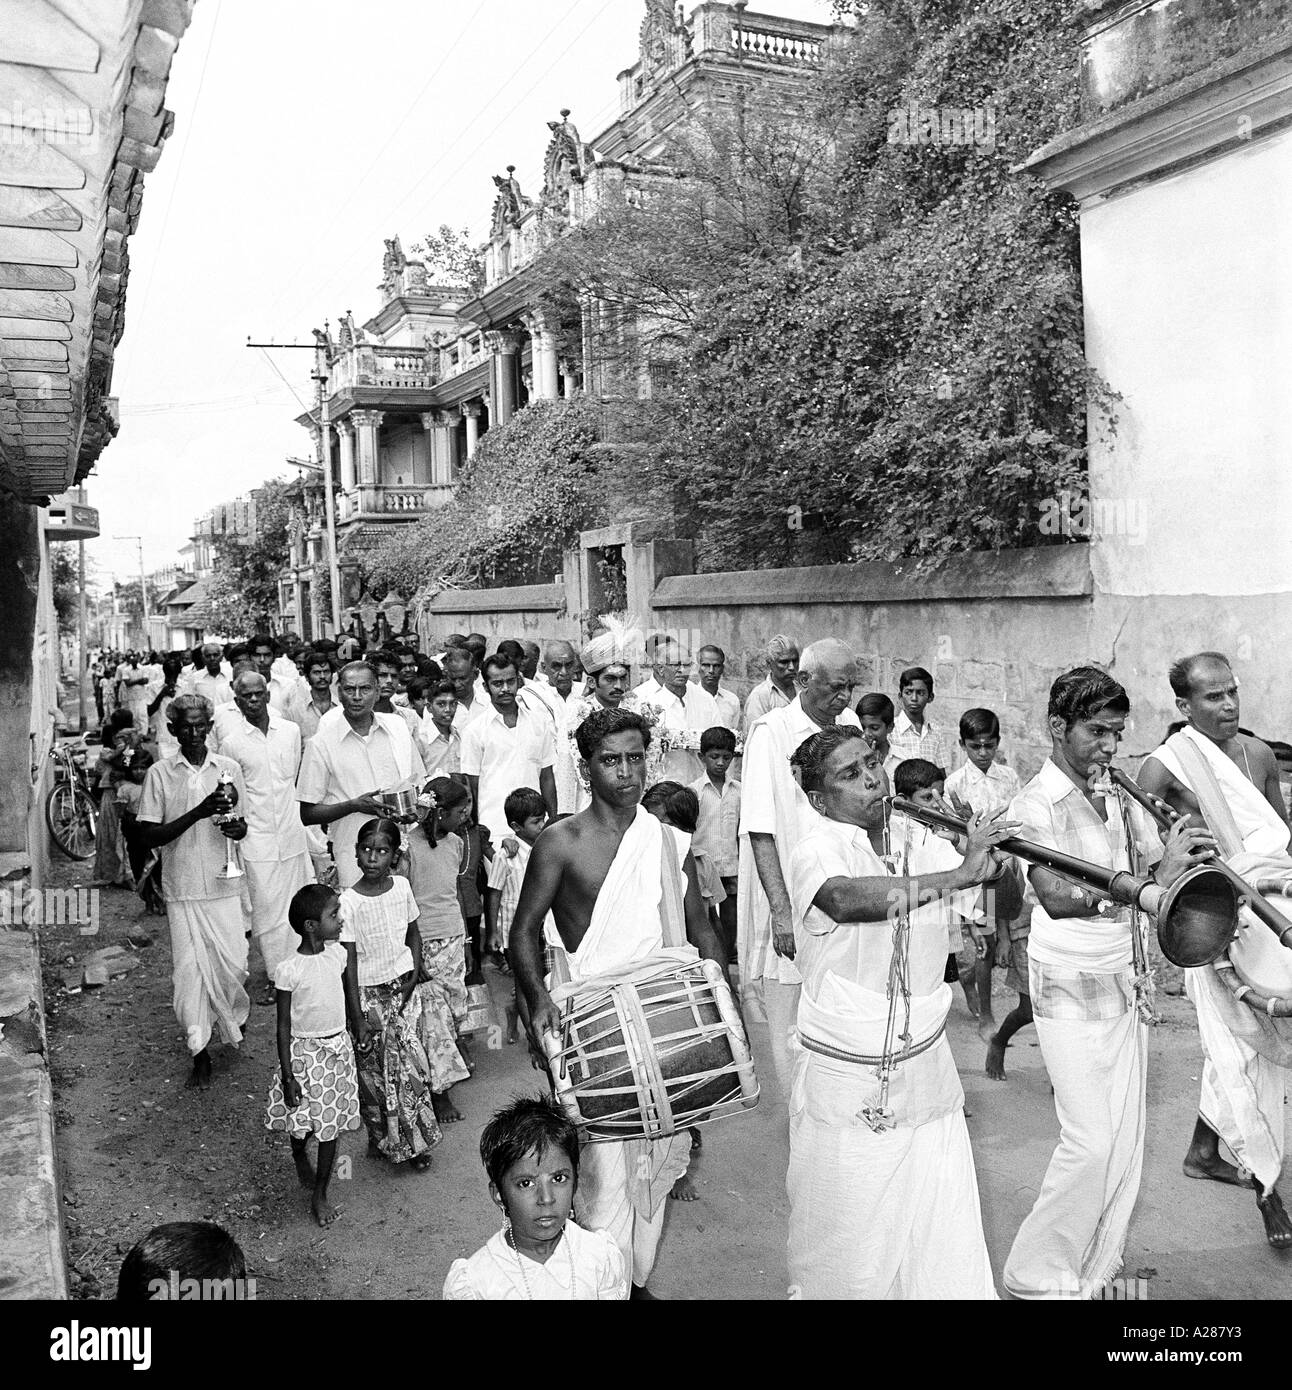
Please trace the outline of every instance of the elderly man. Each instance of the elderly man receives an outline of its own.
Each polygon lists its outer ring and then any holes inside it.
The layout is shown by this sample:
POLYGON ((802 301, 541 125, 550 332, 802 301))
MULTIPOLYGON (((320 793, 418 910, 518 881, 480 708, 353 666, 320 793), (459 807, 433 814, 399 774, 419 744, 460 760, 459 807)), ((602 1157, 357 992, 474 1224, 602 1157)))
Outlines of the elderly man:
POLYGON ((208 642, 201 646, 202 670, 185 674, 181 679, 181 692, 194 694, 206 698, 214 709, 233 702, 233 693, 229 677, 225 672, 223 662, 223 649, 220 643, 208 642))
POLYGON ((397 715, 375 713, 378 692, 375 673, 367 663, 351 662, 338 673, 341 710, 324 716, 313 739, 306 746, 296 791, 304 825, 326 825, 339 885, 346 889, 361 878, 355 847, 357 832, 366 820, 390 814, 382 796, 420 784, 425 774, 424 763, 405 722, 397 715))
POLYGON ((660 712, 655 734, 668 742, 658 774, 663 778, 687 785, 702 775, 703 768, 698 755, 699 736, 704 730, 721 722, 717 702, 701 686, 690 682, 691 655, 686 646, 673 637, 660 635, 652 646, 652 676, 632 691, 640 706, 652 706, 660 712))
POLYGON ((496 847, 511 834, 503 806, 510 793, 522 787, 538 788, 551 816, 556 813, 554 729, 550 715, 522 707, 517 700, 518 676, 512 661, 499 654, 485 659, 484 670, 491 702, 491 712, 470 723, 462 739, 461 768, 471 787, 480 823, 488 829, 496 847))
POLYGON ((849 706, 857 677, 857 663, 850 648, 833 638, 811 644, 796 661, 798 694, 787 706, 769 711, 750 727, 744 747, 737 912, 738 952, 743 997, 761 1001, 767 1019, 774 1070, 782 1096, 788 1099, 790 1078, 789 1036, 798 1006, 801 978, 795 963, 795 918, 787 886, 790 853, 814 824, 815 814, 790 772, 790 755, 808 736, 837 723, 860 727, 849 706))
POLYGON ((215 1027, 230 1046, 239 1044, 248 1017, 246 920, 240 879, 221 876, 227 861, 226 839, 243 839, 248 827, 241 817, 246 797, 238 763, 207 750, 213 708, 204 697, 187 694, 173 698, 167 714, 179 751, 150 767, 145 777, 137 817, 144 846, 161 850, 162 882, 171 939, 174 1012, 185 1034, 193 1065, 186 1086, 206 1089, 211 1083, 212 1067, 208 1046, 215 1027), (217 827, 211 818, 228 815, 217 827))
POLYGON ((451 646, 445 652, 442 665, 445 678, 453 683, 458 701, 453 723, 463 735, 469 726, 476 719, 486 714, 490 707, 486 696, 482 697, 477 681, 477 671, 474 657, 470 649, 465 646, 451 646))
POLYGON ((242 718, 222 725, 215 751, 238 762, 247 794, 242 810, 248 829, 241 849, 252 906, 252 932, 262 958, 269 983, 257 1000, 262 1004, 274 1004, 273 974, 279 964, 296 950, 298 942, 288 922, 288 909, 296 891, 316 879, 295 794, 295 784, 301 761, 302 741, 299 727, 270 707, 268 686, 262 674, 252 671, 239 674, 234 683, 235 705, 242 718))
POLYGON ((721 683, 725 672, 725 651, 716 645, 708 644, 699 649, 697 656, 697 667, 699 675, 699 686, 715 703, 718 713, 718 724, 740 735, 742 712, 739 697, 721 683))
MULTIPOLYGON (((1215 965, 1185 971, 1186 992, 1195 1005, 1205 1058, 1198 1119, 1184 1166, 1186 1176, 1244 1185, 1244 1176, 1219 1156, 1220 1137, 1250 1172, 1268 1243, 1275 1249, 1292 1248, 1292 1224, 1275 1185, 1283 1166, 1287 1069, 1292 1063, 1292 1025, 1261 1012, 1263 1000, 1250 992, 1254 983, 1268 996, 1292 994, 1292 956, 1248 910, 1236 938, 1215 965), (1248 985, 1246 1000, 1233 992, 1248 985)), ((1168 675, 1184 725, 1144 760, 1137 777, 1141 786, 1165 800, 1196 825, 1209 826, 1226 861, 1245 878, 1292 879, 1289 829, 1275 756, 1266 743, 1241 731, 1238 683, 1225 655, 1204 651, 1175 662, 1168 675)), ((1291 916, 1286 897, 1270 897, 1270 906, 1291 916)))
POLYGON ((995 1291, 984 1237, 972 1150, 964 1117, 964 1094, 944 1027, 953 996, 943 979, 948 935, 940 898, 1000 877, 1001 907, 1018 911, 1021 882, 992 849, 1012 828, 999 817, 973 816, 960 860, 953 851, 944 870, 900 877, 883 862, 886 781, 878 755, 857 727, 836 724, 811 735, 793 754, 804 792, 816 814, 789 857, 789 881, 803 989, 797 1013, 789 1171, 789 1269, 792 1297, 812 1299, 994 1299, 995 1291))
POLYGON ((798 642, 790 636, 779 634, 769 640, 766 650, 768 668, 767 677, 749 693, 744 710, 744 728, 746 735, 757 720, 769 711, 790 705, 796 695, 796 678, 799 667, 800 651, 798 642))
POLYGON ((577 808, 580 786, 573 745, 570 738, 571 719, 579 704, 580 696, 575 687, 575 674, 579 667, 579 656, 571 643, 555 639, 547 643, 544 657, 548 690, 553 697, 552 702, 556 723, 556 760, 554 769, 558 814, 573 814, 577 808))

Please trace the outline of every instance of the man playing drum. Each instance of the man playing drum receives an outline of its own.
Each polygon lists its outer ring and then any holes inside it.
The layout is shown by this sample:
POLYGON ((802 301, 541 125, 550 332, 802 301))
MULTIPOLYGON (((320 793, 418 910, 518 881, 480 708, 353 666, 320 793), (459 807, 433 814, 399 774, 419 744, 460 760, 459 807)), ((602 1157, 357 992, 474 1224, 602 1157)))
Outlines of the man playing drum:
MULTIPOLYGON (((684 935, 701 955, 726 968, 723 950, 704 909, 691 856, 660 821, 641 809, 649 732, 639 714, 605 708, 587 716, 575 734, 592 801, 585 811, 549 826, 533 845, 510 936, 510 958, 528 1009, 531 1044, 542 1057, 544 1032, 560 1037, 561 1016, 549 990, 565 977, 575 986, 647 961, 684 935), (551 978, 545 981, 543 921, 550 908, 558 933, 551 978), (670 918, 682 898, 684 924, 670 918), (664 880, 665 873, 674 875, 677 892, 664 880)), ((663 1139, 591 1143, 584 1149, 580 1166, 579 1217, 584 1228, 609 1231, 631 1265, 635 1297, 650 1297, 644 1290, 655 1260, 669 1190, 686 1169, 691 1139, 685 1133, 663 1139)))
POLYGON ((952 992, 943 979, 947 948, 946 917, 937 906, 919 906, 999 877, 1001 910, 1018 912, 1021 883, 992 847, 1012 829, 1000 816, 974 815, 958 867, 919 876, 891 876, 883 859, 886 784, 880 757, 856 726, 831 725, 804 741, 793 756, 816 817, 789 857, 789 886, 803 983, 792 1041, 794 1080, 790 1103, 789 1266, 792 1299, 992 1299, 995 1292, 983 1231, 974 1163, 964 1116, 964 1095, 944 1029, 952 992))
MULTIPOLYGON (((1292 1224, 1275 1187, 1283 1162, 1286 1068, 1292 1064, 1292 1024, 1275 1020, 1234 995, 1222 982, 1225 975, 1278 996, 1292 995, 1292 956, 1268 928, 1245 913, 1239 937, 1215 965, 1185 971, 1186 991, 1195 1005, 1205 1057, 1199 1115, 1183 1168, 1187 1176, 1245 1185, 1244 1175, 1219 1156, 1219 1137, 1251 1173, 1269 1244, 1278 1250, 1292 1248, 1292 1224)), ((1209 826, 1227 863, 1251 883, 1259 877, 1292 877, 1289 830, 1273 751, 1262 741, 1239 731, 1240 705, 1237 682, 1224 655, 1205 651, 1176 662, 1168 673, 1178 709, 1187 723, 1144 760, 1138 775, 1139 784, 1195 823, 1209 826)))

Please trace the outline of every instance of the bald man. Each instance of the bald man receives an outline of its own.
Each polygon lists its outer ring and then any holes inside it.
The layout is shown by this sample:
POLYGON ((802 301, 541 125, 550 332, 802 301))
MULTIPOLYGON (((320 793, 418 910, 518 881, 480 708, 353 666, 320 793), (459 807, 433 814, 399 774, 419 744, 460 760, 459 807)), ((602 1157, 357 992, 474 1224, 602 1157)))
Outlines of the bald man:
POLYGON ((799 667, 800 648, 796 639, 779 633, 769 641, 766 648, 767 674, 764 680, 751 691, 744 709, 744 730, 746 735, 758 719, 772 710, 785 708, 797 697, 796 678, 799 667))
POLYGON ((792 776, 789 757, 808 737, 837 723, 861 727, 849 706, 857 679, 857 663, 851 648, 836 639, 825 639, 792 656, 797 669, 795 697, 784 707, 769 711, 751 725, 744 744, 737 913, 741 995, 747 1006, 760 1000, 768 1023, 773 1064, 781 1096, 788 1100, 792 1065, 788 1038, 798 1010, 801 977, 795 963, 794 918, 788 886, 790 855, 814 825, 818 817, 792 776))

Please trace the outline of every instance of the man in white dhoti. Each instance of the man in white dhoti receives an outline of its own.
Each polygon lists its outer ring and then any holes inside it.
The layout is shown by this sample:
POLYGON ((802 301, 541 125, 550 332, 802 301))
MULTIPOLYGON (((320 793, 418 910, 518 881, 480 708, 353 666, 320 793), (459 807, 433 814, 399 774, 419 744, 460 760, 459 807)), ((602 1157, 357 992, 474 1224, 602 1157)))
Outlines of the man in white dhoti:
POLYGON ((378 694, 376 674, 368 664, 355 661, 343 667, 338 676, 341 710, 326 713, 304 751, 296 792, 304 825, 325 825, 340 889, 350 887, 362 877, 355 852, 356 833, 367 819, 391 814, 382 797, 400 789, 418 787, 426 775, 423 760, 402 717, 374 712, 378 694))
POLYGON ((185 1032, 194 1065, 186 1086, 208 1088, 213 1070, 207 1045, 216 1026, 226 1044, 238 1045, 250 1010, 245 987, 248 925, 241 879, 220 877, 227 861, 226 840, 244 838, 248 826, 240 815, 217 826, 211 819, 245 805, 245 789, 237 762, 207 750, 213 708, 203 696, 180 695, 169 706, 170 726, 180 750, 148 769, 137 815, 145 846, 161 849, 163 889, 171 937, 174 1011, 185 1032), (231 803, 221 784, 231 785, 236 800, 231 803))
MULTIPOLYGON (((1183 1168, 1187 1176, 1245 1185, 1248 1177, 1219 1156, 1220 1138, 1250 1173, 1269 1244, 1276 1249, 1292 1249, 1292 1225, 1275 1185, 1283 1164, 1287 1067, 1292 1066, 1292 1023, 1261 1012, 1253 995, 1245 1003, 1223 982, 1228 979, 1275 997, 1292 996, 1292 953, 1246 910, 1237 938, 1216 964, 1185 972, 1186 992, 1195 1005, 1205 1055, 1199 1116, 1183 1168)), ((1138 775, 1140 785, 1212 832, 1226 861, 1247 880, 1292 877, 1289 830, 1274 755, 1264 742, 1240 731, 1239 687, 1226 657, 1208 651, 1177 661, 1168 675, 1185 725, 1144 761, 1138 775)), ((1275 897, 1270 904, 1286 914, 1289 900, 1275 897)))
POLYGON ((789 855, 789 880, 803 984, 794 1037, 794 1084, 790 1103, 789 1268, 792 1298, 915 1299, 990 1299, 995 1297, 958 1072, 944 1030, 953 992, 945 981, 948 904, 983 882, 999 880, 998 895, 1018 907, 1021 883, 992 848, 1013 829, 999 814, 971 819, 962 860, 947 846, 952 868, 912 875, 899 842, 895 877, 883 861, 886 782, 879 757, 856 726, 834 725, 810 736, 794 754, 814 822, 789 855))
POLYGON ((289 925, 288 912, 292 898, 299 889, 316 879, 296 796, 296 780, 302 758, 300 727, 271 707, 268 686, 262 675, 250 670, 239 675, 234 681, 235 705, 242 718, 224 723, 214 751, 236 760, 241 770, 247 795, 241 809, 248 828, 240 850, 251 900, 253 937, 260 951, 267 979, 257 1001, 265 1005, 274 1004, 276 995, 272 980, 277 966, 297 949, 299 939, 289 925))
POLYGON ((790 1079, 789 1036, 798 1006, 801 977, 795 963, 795 926, 787 884, 789 857, 795 845, 815 824, 816 816, 793 777, 789 761, 796 747, 813 734, 836 723, 858 726, 857 716, 848 708, 857 678, 856 660, 850 648, 833 638, 811 644, 797 661, 797 694, 788 705, 767 712, 747 731, 743 759, 737 909, 738 948, 742 1001, 755 1016, 762 1009, 768 1024, 773 1065, 781 1095, 788 1098, 790 1079))
POLYGON ((581 699, 574 685, 575 674, 579 667, 579 656, 572 645, 564 640, 547 642, 545 653, 547 684, 556 723, 555 751, 556 759, 554 768, 558 814, 572 814, 577 808, 579 785, 574 746, 569 734, 571 718, 581 699))
MULTIPOLYGON (((592 797, 589 809, 549 827, 534 843, 511 931, 510 957, 528 1009, 531 1044, 541 1057, 544 1031, 560 1036, 559 1000, 605 986, 607 976, 621 977, 654 960, 709 958, 726 967, 722 948, 705 912, 692 859, 667 827, 641 808, 649 732, 639 714, 606 709, 589 716, 579 728, 579 746, 592 797), (559 934, 551 976, 545 981, 543 921, 550 908, 559 934)), ((610 1232, 631 1266, 635 1297, 642 1297, 656 1257, 668 1191, 686 1169, 691 1139, 684 1133, 664 1140, 589 1143, 582 1152, 579 1197, 581 1224, 610 1232)))
MULTIPOLYGON (((1141 929, 1131 910, 1036 865, 1027 874, 1034 895, 1029 942, 1030 993, 1038 1038, 1054 1092, 1060 1135, 1037 1201, 1018 1232, 1005 1265, 1004 1284, 1019 1299, 1091 1298, 1118 1272, 1141 1178, 1146 1117, 1147 980, 1134 970, 1133 932, 1141 929)), ((1008 815, 1021 824, 1020 837, 1101 867, 1133 873, 1158 860, 1153 878, 1165 886, 1210 855, 1211 837, 1180 823, 1163 850, 1155 826, 1136 803, 1123 808, 1117 796, 1100 790, 1100 780, 1113 758, 1130 709, 1126 691, 1103 670, 1085 666, 1062 675, 1051 688, 1047 713, 1053 751, 1038 773, 1013 800, 1008 815)))

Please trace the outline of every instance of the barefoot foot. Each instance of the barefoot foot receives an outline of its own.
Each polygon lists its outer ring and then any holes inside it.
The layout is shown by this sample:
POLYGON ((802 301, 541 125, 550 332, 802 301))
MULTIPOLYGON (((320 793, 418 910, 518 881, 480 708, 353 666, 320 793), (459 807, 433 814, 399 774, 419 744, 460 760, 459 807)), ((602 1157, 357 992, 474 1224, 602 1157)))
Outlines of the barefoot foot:
POLYGON ((192 1070, 185 1084, 185 1089, 209 1089, 212 1083, 212 1066, 210 1056, 205 1048, 194 1056, 192 1070))
POLYGON ((410 1165, 414 1171, 421 1173, 430 1169, 432 1165, 432 1155, 429 1153, 424 1153, 414 1157, 410 1161, 410 1165))
POLYGON ((432 1093, 433 1107, 437 1121, 442 1125, 452 1124, 461 1121, 463 1117, 451 1100, 448 1093, 432 1093))
POLYGON ((669 1194, 670 1198, 685 1202, 690 1202, 698 1200, 699 1194, 686 1173, 676 1180, 669 1194))
POLYGON ((988 1041, 985 1070, 989 1078, 999 1080, 1005 1080, 1006 1076, 1004 1064, 1006 1043, 999 1040, 998 1035, 993 1035, 988 1041))
POLYGON ((997 1026, 992 1012, 989 1010, 980 1014, 977 1029, 980 1040, 986 1044, 990 1044, 997 1030, 997 1026))
POLYGON ((1242 1187, 1249 1186, 1250 1176, 1217 1155, 1201 1157, 1191 1152, 1186 1157, 1182 1165, 1184 1174, 1191 1178, 1209 1180, 1242 1187))
POLYGON ((1292 1249, 1292 1219, 1290 1219, 1277 1190, 1272 1190, 1268 1196, 1261 1196, 1259 1180, 1253 1178, 1252 1182, 1257 1191, 1258 1206, 1263 1219, 1267 1241, 1271 1247, 1277 1250, 1292 1249))
POLYGON ((334 1206, 325 1199, 316 1194, 312 1200, 311 1207, 315 1221, 321 1227, 326 1227, 334 1223, 342 1213, 342 1209, 334 1206))

